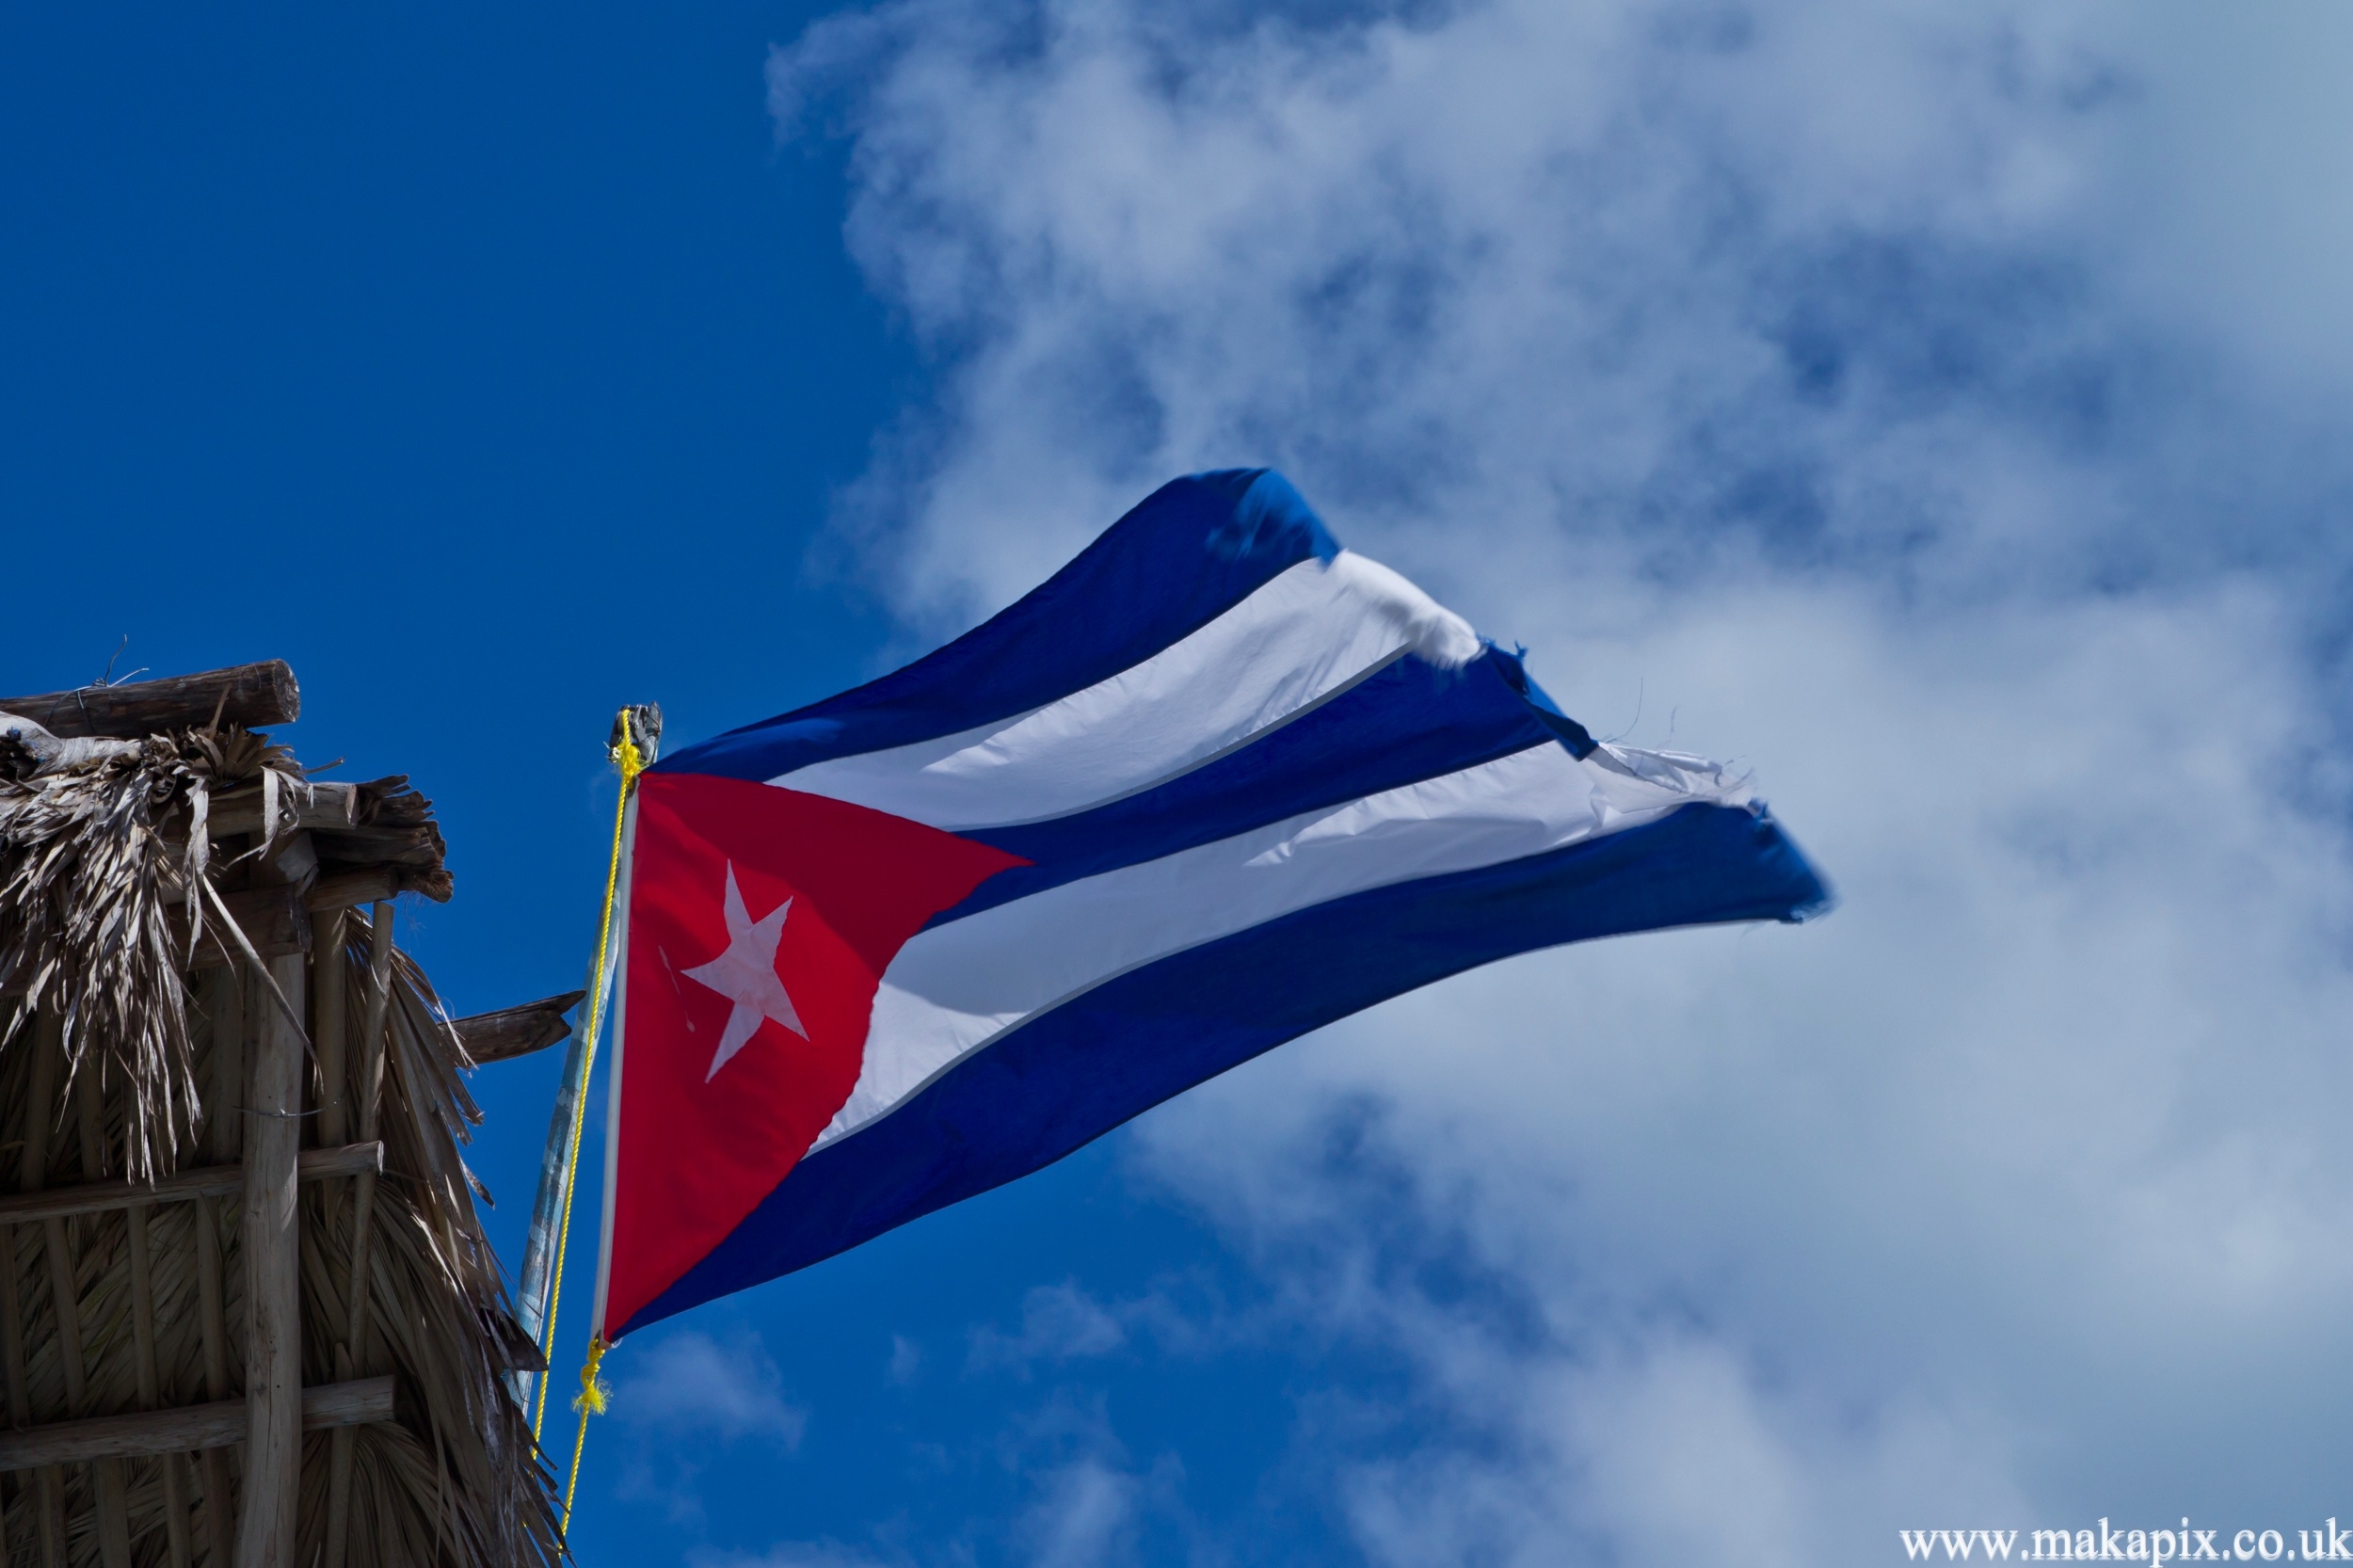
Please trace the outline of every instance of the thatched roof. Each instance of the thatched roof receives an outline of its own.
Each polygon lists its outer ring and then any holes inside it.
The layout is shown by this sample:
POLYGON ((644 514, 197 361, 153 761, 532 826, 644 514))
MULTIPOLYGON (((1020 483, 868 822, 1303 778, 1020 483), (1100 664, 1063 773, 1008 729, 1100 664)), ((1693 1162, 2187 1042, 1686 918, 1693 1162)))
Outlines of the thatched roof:
MULTIPOLYGON (((462 1076, 473 1064, 421 969, 376 927, 399 891, 446 900, 452 888, 429 803, 400 776, 344 786, 312 778, 285 747, 228 719, 226 696, 191 719, 188 703, 98 693, 98 700, 0 699, 0 1360, 13 1435, 0 1433, 0 1459, 113 1441, 117 1457, 0 1473, 5 1563, 225 1563, 248 1455, 231 1447, 157 1452, 164 1416, 125 1417, 150 1449, 125 1448, 92 1418, 161 1411, 193 1432, 200 1405, 227 1413, 246 1381, 247 1270, 235 1197, 170 1198, 189 1183, 231 1192, 252 1138, 251 1054, 269 1029, 298 1023, 303 1045, 301 1138, 307 1168, 361 1173, 299 1183, 300 1384, 351 1409, 300 1441, 296 1564, 550 1563, 559 1555, 551 1482, 507 1381, 538 1361, 514 1319, 460 1151, 480 1116, 462 1076), (102 1199, 114 1207, 31 1223, 10 1217, 102 1199), (55 728, 18 711, 45 704, 55 728)), ((518 1040, 550 1032, 546 1008, 531 1022, 500 1025, 518 1040)))

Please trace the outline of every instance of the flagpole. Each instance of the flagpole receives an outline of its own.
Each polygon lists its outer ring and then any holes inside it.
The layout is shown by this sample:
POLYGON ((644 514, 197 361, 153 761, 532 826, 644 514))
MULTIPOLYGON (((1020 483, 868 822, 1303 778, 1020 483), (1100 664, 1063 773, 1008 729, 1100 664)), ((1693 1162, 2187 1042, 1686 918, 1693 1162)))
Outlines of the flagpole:
MULTIPOLYGON (((525 1286, 533 1284, 533 1266, 552 1251, 553 1267, 548 1272, 543 1321, 534 1325, 542 1355, 552 1366, 587 1086, 601 1029, 608 1016, 605 1004, 616 965, 615 907, 621 879, 634 780, 657 746, 661 725, 659 707, 646 705, 621 710, 615 719, 610 752, 620 770, 620 795, 616 801, 613 847, 586 1008, 558 1099, 540 1197, 553 1222, 543 1234, 540 1214, 535 1210, 533 1241, 526 1249, 525 1286)), ((543 1432, 547 1385, 542 1378, 533 1401, 533 1435, 537 1440, 543 1432)))
MULTIPOLYGON (((620 797, 617 801, 612 867, 608 873, 605 908, 601 922, 600 958, 616 1004, 625 1002, 626 988, 619 976, 625 968, 629 875, 636 816, 635 779, 657 757, 662 723, 659 706, 648 704, 622 710, 615 721, 612 753, 621 771, 620 797)), ((568 1536, 589 1416, 604 1410, 605 1391, 597 1373, 605 1347, 602 1325, 611 1221, 614 1152, 609 1137, 591 1333, 581 1375, 582 1392, 574 1402, 578 1424, 564 1496, 559 1535, 568 1536)), ((585 1047, 581 1097, 574 1102, 562 1221, 557 1235, 554 1292, 549 1315, 547 1348, 552 1352, 554 1342, 554 1309, 558 1304, 584 1120, 586 1079, 593 1073, 597 1027, 611 1023, 618 1042, 617 1019, 600 1011, 585 1047)), ((618 1080, 614 1076, 608 1085, 609 1125, 617 1128, 618 1080)), ((538 1409, 544 1414, 545 1383, 541 1384, 538 1409)))
MULTIPOLYGON (((574 1108, 585 1088, 583 1079, 591 1019, 608 1014, 613 947, 610 943, 591 962, 551 1118, 520 1277, 516 1316, 533 1343, 540 1345, 549 1309, 557 1228, 564 1194, 574 1108)), ((512 1374, 511 1385, 520 1403, 530 1412, 538 1373, 523 1371, 512 1374)))
MULTIPOLYGON (((614 965, 607 1094, 606 1125, 598 1257, 591 1316, 592 1333, 598 1339, 605 1339, 617 1171, 623 1073, 625 1067, 627 980, 624 965, 614 965)), ((626 954, 637 801, 633 793, 627 804, 615 946, 616 954, 626 954)))

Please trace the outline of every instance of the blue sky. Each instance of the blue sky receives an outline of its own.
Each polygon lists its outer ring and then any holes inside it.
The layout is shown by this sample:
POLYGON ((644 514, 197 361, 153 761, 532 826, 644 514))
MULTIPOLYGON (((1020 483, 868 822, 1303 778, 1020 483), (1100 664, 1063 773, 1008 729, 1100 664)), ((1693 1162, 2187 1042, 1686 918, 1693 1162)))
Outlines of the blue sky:
MULTIPOLYGON (((602 742, 615 705, 656 698, 685 739, 796 705, 877 672, 895 626, 849 552, 825 540, 832 491, 861 474, 874 433, 924 393, 926 365, 843 254, 841 157, 780 150, 763 98, 767 49, 809 19, 787 7, 658 19, 564 11, 411 14, 395 24, 273 11, 231 20, 60 14, 8 24, 5 183, 10 213, 0 441, 12 577, 28 590, 5 636, 8 690, 45 690, 95 678, 128 632, 118 673, 285 657, 305 687, 298 750, 357 777, 407 770, 436 801, 464 891, 450 905, 403 906, 402 934, 460 1012, 574 987, 592 942, 611 792, 602 742)), ((578 1531, 584 1562, 694 1561, 796 1538, 891 1539, 1015 1561, 1032 1548, 1061 1486, 1082 1507, 1107 1441, 1127 1444, 1145 1467, 1177 1455, 1193 1502, 1243 1519, 1289 1446, 1290 1353, 1268 1342, 1164 1352, 1148 1325, 1096 1326, 1082 1339, 1118 1369, 1064 1385, 1046 1326, 1066 1280, 1137 1295, 1170 1280, 1197 1312, 1234 1313, 1228 1262, 1205 1224, 1133 1187, 1108 1148, 996 1200, 680 1325, 683 1350, 639 1342, 613 1366, 626 1415, 595 1434, 578 1531)), ((490 1224, 505 1256, 518 1258, 557 1064, 545 1058, 482 1072, 476 1164, 500 1202, 490 1224)))
MULTIPOLYGON (((1743 760, 1842 888, 1841 913, 1806 930, 1673 935, 1518 960, 1397 1002, 1255 1064, 1034 1179, 632 1341, 614 1359, 617 1414, 593 1434, 578 1537, 588 1564, 1648 1563, 1896 1561, 1897 1527, 2088 1525, 2101 1516, 2289 1529, 2346 1514, 2346 1013, 2353 893, 2344 745, 2353 142, 2337 83, 2348 24, 2328 6, 1542 3, 1200 5, 889 0, 874 8, 412 9, 395 18, 72 11, 5 24, 0 481, 12 575, 3 685, 38 690, 93 678, 116 648, 159 672, 284 656, 305 682, 304 757, 411 775, 440 804, 459 896, 404 913, 404 934, 460 1011, 569 988, 586 955, 610 794, 600 745, 616 704, 655 698, 688 740, 855 682, 1007 602, 1163 477, 1206 466, 1281 465, 1350 543, 1401 568, 1508 644, 1597 732, 1743 760)), ((501 1245, 518 1240, 556 1064, 479 1074, 501 1245)))

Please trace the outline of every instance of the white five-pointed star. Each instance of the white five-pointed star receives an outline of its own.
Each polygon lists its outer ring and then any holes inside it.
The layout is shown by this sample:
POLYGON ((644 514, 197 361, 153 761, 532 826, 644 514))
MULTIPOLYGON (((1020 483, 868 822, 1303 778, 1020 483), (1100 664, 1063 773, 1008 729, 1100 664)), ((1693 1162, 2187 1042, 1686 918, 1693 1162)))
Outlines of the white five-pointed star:
POLYGON ((726 951, 711 961, 681 972, 729 1000, 734 1004, 705 1079, 707 1082, 755 1033, 763 1020, 773 1020, 806 1040, 808 1036, 775 968, 776 957, 792 898, 758 922, 751 920, 729 861, 727 870, 725 914, 729 944, 726 951))

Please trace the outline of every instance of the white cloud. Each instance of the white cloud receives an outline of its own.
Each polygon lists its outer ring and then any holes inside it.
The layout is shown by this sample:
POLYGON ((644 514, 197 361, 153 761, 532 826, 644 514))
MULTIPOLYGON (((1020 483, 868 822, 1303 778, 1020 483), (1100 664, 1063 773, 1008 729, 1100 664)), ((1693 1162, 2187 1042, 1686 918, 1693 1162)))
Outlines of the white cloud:
POLYGON ((1170 1277, 1161 1278, 1142 1293, 1123 1299, 1100 1301, 1073 1279, 1028 1290, 1022 1300, 1020 1327, 1011 1334, 992 1324, 978 1325, 968 1333, 968 1372, 1009 1369, 1026 1377, 1035 1366, 1090 1360, 1145 1347, 1164 1356, 1201 1357, 1245 1343, 1262 1343, 1271 1326, 1262 1312, 1232 1310, 1204 1281, 1170 1277))
POLYGON ((2353 309, 2340 280, 2353 253, 2353 207, 2340 194, 2353 186, 2353 146, 2345 134, 2345 103, 2329 63, 2353 44, 2353 18, 2341 8, 2300 0, 2240 15, 2174 0, 2131 8, 2114 51, 2140 89, 2115 147, 2115 174, 2098 192, 2089 215, 2116 243, 2107 260, 2147 307, 2249 346, 2274 370, 2313 376, 2342 411, 2348 344, 2353 344, 2353 309))
POLYGON ((892 1336, 892 1351, 886 1367, 886 1379, 895 1385, 904 1386, 911 1384, 920 1373, 923 1358, 922 1349, 919 1343, 895 1333, 892 1336))
POLYGON ((887 1560, 829 1541, 778 1543, 760 1554, 751 1555, 699 1549, 689 1554, 687 1560, 696 1568, 883 1568, 887 1560))
POLYGON ((745 1333, 726 1346, 700 1332, 681 1330, 659 1338, 631 1360, 635 1364, 616 1390, 613 1410, 629 1422, 659 1430, 708 1433, 728 1441, 758 1435, 791 1448, 797 1447, 806 1426, 807 1412, 785 1398, 778 1370, 755 1334, 745 1333))
MULTIPOLYGON (((1220 1217, 1301 1318, 1412 1356, 1430 1419, 1404 1451, 1331 1444, 1332 1488, 1376 1560, 1551 1561, 1561 1539, 1624 1561, 1881 1560, 1894 1528, 2323 1508, 2353 1335, 2339 1307, 2353 1258, 2340 1218, 2353 1166, 2334 1124, 2353 1087, 2338 1025, 2352 1000, 2340 654, 2349 472, 2329 423, 2353 379, 2341 321, 2347 110, 2325 73, 2330 16, 2168 8, 1488 2, 1290 14, 1080 0, 1019 8, 902 0, 816 29, 771 64, 779 114, 853 136, 852 249, 946 371, 843 509, 913 630, 935 636, 1015 596, 1169 473, 1262 461, 1283 467, 1347 540, 1401 568, 1502 639, 1521 638, 1570 712, 1658 740, 1748 761, 1847 901, 1818 927, 1651 936, 1519 960, 1402 999, 1149 1118, 1137 1146, 1159 1180, 1220 1217)), ((989 1352, 1086 1340, 1073 1291, 989 1352)))
POLYGON ((872 1556, 835 1542, 781 1542, 756 1555, 699 1549, 689 1553, 686 1560, 696 1568, 884 1568, 891 1560, 872 1556))
POLYGON ((1000 1443, 1005 1468, 1026 1476, 1032 1499, 1013 1524, 1012 1540, 1032 1568, 1100 1568, 1140 1560, 1144 1527, 1153 1520, 1183 1520, 1182 1467, 1173 1455, 1163 1455, 1147 1466, 1136 1467, 1113 1431, 1101 1399, 1081 1399, 1064 1394, 1056 1397, 1011 1427, 1000 1443))
POLYGON ((1041 1495, 1023 1518, 1020 1532, 1030 1549, 1030 1560, 1039 1568, 1088 1568, 1115 1560, 1125 1538, 1130 1533, 1137 1510, 1135 1478, 1094 1457, 1076 1460, 1041 1477, 1041 1495))
POLYGON ((987 1324, 971 1331, 967 1368, 975 1371, 997 1367, 1024 1367, 1040 1360, 1059 1362, 1102 1355, 1125 1347, 1128 1336, 1119 1319, 1071 1280, 1059 1285, 1032 1288, 1024 1298, 1020 1331, 1010 1336, 987 1324))

